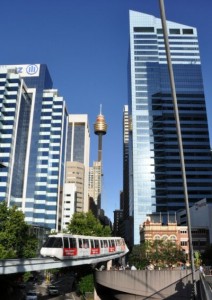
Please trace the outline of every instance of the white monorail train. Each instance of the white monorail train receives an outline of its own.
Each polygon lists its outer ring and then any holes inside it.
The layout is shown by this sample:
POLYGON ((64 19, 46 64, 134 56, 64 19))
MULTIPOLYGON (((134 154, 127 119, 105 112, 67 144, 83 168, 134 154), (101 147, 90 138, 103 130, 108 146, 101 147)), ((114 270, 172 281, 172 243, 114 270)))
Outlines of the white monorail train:
POLYGON ((120 237, 102 237, 86 236, 80 235, 64 234, 61 233, 56 235, 50 235, 47 240, 42 247, 40 251, 41 256, 46 257, 51 257, 56 258, 61 260, 68 259, 78 259, 95 257, 106 256, 110 256, 114 254, 124 254, 128 252, 128 248, 125 243, 124 239, 120 237))

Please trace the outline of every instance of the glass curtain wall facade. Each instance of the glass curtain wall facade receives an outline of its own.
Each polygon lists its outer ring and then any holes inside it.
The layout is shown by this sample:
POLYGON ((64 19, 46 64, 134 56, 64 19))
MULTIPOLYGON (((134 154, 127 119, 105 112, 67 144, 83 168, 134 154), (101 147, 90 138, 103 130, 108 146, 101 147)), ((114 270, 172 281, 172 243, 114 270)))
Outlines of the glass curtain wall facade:
POLYGON ((67 143, 66 166, 66 177, 65 181, 68 182, 76 183, 77 192, 76 203, 75 207, 77 212, 86 212, 89 210, 88 195, 88 187, 89 167, 90 145, 90 135, 88 119, 88 115, 84 114, 69 114, 68 129, 67 143))
POLYGON ((124 219, 128 219, 129 217, 129 181, 128 177, 129 169, 129 116, 128 105, 125 105, 123 111, 123 200, 123 213, 124 219))
MULTIPOLYGON (((146 215, 155 212, 173 212, 185 207, 179 152, 175 121, 166 58, 165 47, 163 38, 161 20, 153 16, 133 11, 130 11, 130 48, 129 71, 129 111, 132 124, 130 124, 129 157, 130 164, 129 169, 129 179, 130 185, 129 194, 130 199, 129 208, 134 224, 134 244, 139 244, 139 225, 146 220, 146 215)), ((197 33, 196 28, 172 22, 167 21, 170 48, 175 80, 184 152, 189 201, 191 205, 203 198, 212 201, 212 163, 206 110, 197 33)))
POLYGON ((15 205, 25 212, 25 218, 28 223, 40 226, 45 226, 54 229, 58 226, 57 216, 58 204, 59 186, 63 181, 66 133, 67 129, 67 114, 63 98, 59 97, 56 91, 52 89, 52 82, 46 65, 36 65, 20 65, 0 66, 0 158, 2 163, 0 170, 1 174, 0 178, 0 201, 6 200, 9 206, 15 205))
POLYGON ((43 93, 40 125, 38 145, 38 151, 35 182, 35 188, 33 210, 31 209, 32 201, 27 201, 25 209, 26 221, 36 223, 38 222, 52 229, 56 229, 61 228, 61 221, 59 218, 59 203, 60 189, 62 188, 64 181, 64 174, 65 170, 64 167, 65 161, 64 161, 66 145, 65 141, 67 134, 67 120, 68 116, 63 97, 59 97, 57 90, 44 90, 43 93))

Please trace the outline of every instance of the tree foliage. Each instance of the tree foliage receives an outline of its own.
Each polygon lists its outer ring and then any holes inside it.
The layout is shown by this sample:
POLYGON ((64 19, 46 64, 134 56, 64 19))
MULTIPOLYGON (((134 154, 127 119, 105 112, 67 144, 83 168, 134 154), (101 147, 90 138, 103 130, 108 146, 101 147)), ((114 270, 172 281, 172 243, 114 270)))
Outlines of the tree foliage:
POLYGON ((201 255, 200 251, 194 251, 194 263, 196 267, 199 267, 201 264, 202 260, 201 259, 201 255))
POLYGON ((93 274, 89 274, 81 278, 78 284, 78 288, 80 293, 83 295, 85 295, 86 292, 93 292, 94 290, 94 283, 93 274))
POLYGON ((0 205, 0 259, 17 258, 26 258, 35 257, 38 243, 36 237, 30 233, 29 228, 31 227, 24 220, 24 214, 15 207, 8 208, 5 202, 1 202, 0 205))
POLYGON ((111 236, 111 230, 109 226, 103 226, 98 219, 97 220, 91 211, 90 211, 86 213, 82 212, 78 213, 74 213, 74 214, 68 226, 68 231, 73 234, 85 235, 96 236, 111 236))
POLYGON ((133 248, 129 258, 130 263, 135 265, 138 268, 145 268, 150 262, 154 264, 155 266, 159 267, 163 267, 175 264, 179 262, 185 262, 185 256, 183 250, 177 245, 173 242, 169 241, 156 240, 154 241, 147 241, 139 245, 135 245, 133 248))

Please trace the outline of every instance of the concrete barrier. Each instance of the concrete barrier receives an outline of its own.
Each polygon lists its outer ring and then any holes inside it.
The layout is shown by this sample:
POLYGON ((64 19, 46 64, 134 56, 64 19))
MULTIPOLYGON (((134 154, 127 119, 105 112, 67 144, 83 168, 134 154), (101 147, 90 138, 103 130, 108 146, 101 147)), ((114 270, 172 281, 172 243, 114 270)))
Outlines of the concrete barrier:
MULTIPOLYGON (((193 291, 193 288, 191 270, 156 270, 152 271, 146 270, 139 270, 135 271, 129 270, 119 271, 96 271, 95 273, 96 291, 101 300, 116 299, 125 300, 158 299, 180 300, 187 299, 191 299, 193 291)), ((199 280, 199 272, 196 272, 196 280, 199 280)))

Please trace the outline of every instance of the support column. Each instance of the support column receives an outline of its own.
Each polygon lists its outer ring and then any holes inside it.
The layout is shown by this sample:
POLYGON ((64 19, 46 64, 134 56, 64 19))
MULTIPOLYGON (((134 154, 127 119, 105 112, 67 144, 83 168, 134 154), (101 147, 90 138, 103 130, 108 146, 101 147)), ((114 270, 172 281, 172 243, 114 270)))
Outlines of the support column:
POLYGON ((112 266, 112 260, 111 260, 107 262, 107 270, 111 270, 112 266))

